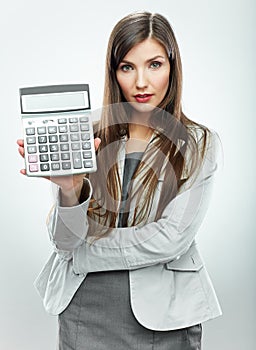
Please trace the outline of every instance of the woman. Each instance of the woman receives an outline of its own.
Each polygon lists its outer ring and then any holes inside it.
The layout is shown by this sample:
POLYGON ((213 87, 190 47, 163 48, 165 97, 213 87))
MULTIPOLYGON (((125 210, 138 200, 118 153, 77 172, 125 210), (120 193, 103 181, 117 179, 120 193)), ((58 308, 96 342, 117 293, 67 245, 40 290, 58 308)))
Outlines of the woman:
MULTIPOLYGON (((55 250, 35 282, 36 287, 43 299, 46 310, 52 314, 59 315, 59 349, 71 350, 94 349, 149 349, 170 350, 201 349, 201 323, 220 315, 221 311, 217 299, 195 241, 195 236, 205 215, 217 166, 218 151, 220 143, 216 132, 187 118, 181 109, 181 94, 182 76, 179 49, 171 26, 162 15, 140 12, 126 16, 117 23, 110 36, 106 60, 106 72, 104 96, 104 106, 99 124, 95 126, 95 140, 98 168, 96 173, 84 176, 78 175, 68 178, 51 178, 59 187, 59 198, 49 217, 48 228, 55 250)), ((19 152, 24 155, 23 141, 19 140, 19 152)))

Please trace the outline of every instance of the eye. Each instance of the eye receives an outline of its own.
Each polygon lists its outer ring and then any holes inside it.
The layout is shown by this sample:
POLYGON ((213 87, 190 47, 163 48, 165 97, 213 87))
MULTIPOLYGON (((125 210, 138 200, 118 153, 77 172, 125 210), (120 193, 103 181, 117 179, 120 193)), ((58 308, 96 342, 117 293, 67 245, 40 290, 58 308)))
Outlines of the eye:
POLYGON ((131 65, 127 64, 124 64, 120 66, 120 71, 121 69, 124 73, 125 72, 129 71, 133 69, 131 65))
POLYGON ((150 68, 156 69, 161 67, 162 63, 158 61, 155 61, 150 64, 150 68))

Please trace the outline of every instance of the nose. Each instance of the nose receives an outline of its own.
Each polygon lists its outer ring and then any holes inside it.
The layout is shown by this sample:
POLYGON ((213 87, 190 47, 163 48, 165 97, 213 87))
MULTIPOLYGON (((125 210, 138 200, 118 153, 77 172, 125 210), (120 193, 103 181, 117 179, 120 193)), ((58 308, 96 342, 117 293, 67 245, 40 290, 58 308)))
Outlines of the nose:
POLYGON ((148 85, 148 81, 145 71, 142 69, 137 71, 136 82, 136 87, 141 90, 146 88, 148 85))

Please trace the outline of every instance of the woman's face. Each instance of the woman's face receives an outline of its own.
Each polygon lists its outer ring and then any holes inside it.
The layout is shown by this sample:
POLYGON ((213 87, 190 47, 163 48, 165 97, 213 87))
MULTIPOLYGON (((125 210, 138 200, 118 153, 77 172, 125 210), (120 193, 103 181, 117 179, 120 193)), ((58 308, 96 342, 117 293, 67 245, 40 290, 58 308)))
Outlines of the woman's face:
POLYGON ((169 83, 170 67, 169 60, 165 49, 156 39, 149 38, 134 46, 126 55, 120 63, 117 69, 116 74, 117 80, 124 96, 127 102, 133 103, 133 107, 139 112, 148 112, 152 110, 161 103, 167 91, 169 83))

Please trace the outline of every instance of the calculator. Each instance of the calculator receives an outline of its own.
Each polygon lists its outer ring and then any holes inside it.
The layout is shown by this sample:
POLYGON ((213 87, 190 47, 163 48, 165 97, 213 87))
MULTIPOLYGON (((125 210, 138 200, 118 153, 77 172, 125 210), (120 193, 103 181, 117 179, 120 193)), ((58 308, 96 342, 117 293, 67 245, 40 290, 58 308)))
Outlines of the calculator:
POLYGON ((68 85, 58 85, 27 87, 19 89, 21 112, 24 140, 25 160, 26 174, 29 176, 60 176, 95 172, 97 168, 95 152, 91 109, 90 105, 89 84, 70 84, 68 85))

